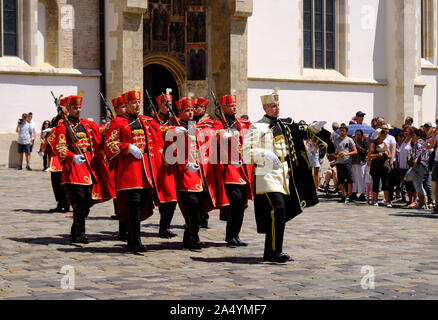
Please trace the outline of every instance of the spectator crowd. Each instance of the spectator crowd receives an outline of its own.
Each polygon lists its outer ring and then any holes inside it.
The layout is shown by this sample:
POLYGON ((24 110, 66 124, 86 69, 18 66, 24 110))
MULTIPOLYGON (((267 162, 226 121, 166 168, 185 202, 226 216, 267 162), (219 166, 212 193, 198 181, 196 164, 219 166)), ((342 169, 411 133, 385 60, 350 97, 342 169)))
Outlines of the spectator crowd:
POLYGON ((438 195, 438 156, 435 152, 438 129, 438 117, 435 129, 431 122, 426 122, 418 128, 412 125, 414 121, 412 117, 407 117, 401 128, 393 127, 382 117, 372 118, 370 126, 364 123, 365 112, 358 111, 349 124, 332 122, 332 140, 335 146, 335 154, 317 155, 310 141, 306 143, 308 156, 314 175, 320 175, 320 168, 325 158, 329 161, 329 165, 323 176, 320 183, 318 178, 314 177, 315 184, 319 191, 331 195, 340 196, 339 202, 363 202, 370 205, 391 207, 396 203, 400 206, 407 208, 422 209, 432 209, 432 213, 438 213, 434 200, 438 195), (379 192, 383 190, 383 198, 379 201, 379 192))

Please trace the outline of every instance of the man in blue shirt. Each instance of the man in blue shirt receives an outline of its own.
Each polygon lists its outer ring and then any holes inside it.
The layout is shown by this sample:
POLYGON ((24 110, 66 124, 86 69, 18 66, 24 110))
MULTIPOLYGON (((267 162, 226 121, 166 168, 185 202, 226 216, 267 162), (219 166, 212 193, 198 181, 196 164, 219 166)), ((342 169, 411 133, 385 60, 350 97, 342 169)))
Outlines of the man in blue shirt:
POLYGON ((29 165, 30 161, 30 157, 32 141, 32 134, 33 136, 32 128, 30 124, 27 120, 28 114, 24 113, 21 119, 19 119, 17 124, 16 131, 18 134, 18 143, 19 165, 18 170, 22 170, 23 154, 26 153, 26 169, 30 171, 32 170, 29 165))

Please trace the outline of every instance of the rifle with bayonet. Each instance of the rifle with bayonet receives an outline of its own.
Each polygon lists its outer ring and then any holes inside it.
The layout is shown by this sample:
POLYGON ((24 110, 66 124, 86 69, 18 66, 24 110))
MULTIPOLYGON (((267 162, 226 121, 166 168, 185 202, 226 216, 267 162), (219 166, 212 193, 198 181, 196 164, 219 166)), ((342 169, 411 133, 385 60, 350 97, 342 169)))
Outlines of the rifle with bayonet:
POLYGON ((180 124, 179 120, 176 116, 164 93, 162 93, 162 96, 165 102, 165 105, 169 113, 169 115, 171 115, 175 124, 178 126, 180 126, 180 124))
POLYGON ((112 120, 117 117, 116 116, 112 111, 107 101, 101 92, 99 90, 99 93, 104 103, 105 108, 106 110, 110 115, 110 119, 112 120))
POLYGON ((145 89, 145 92, 149 102, 149 109, 153 112, 151 112, 153 117, 160 123, 162 123, 162 121, 159 115, 159 113, 153 102, 153 101, 147 89, 145 89))
POLYGON ((213 91, 210 88, 210 94, 213 99, 216 109, 216 116, 217 114, 223 124, 224 128, 228 131, 230 132, 231 130, 229 125, 225 117, 225 115, 222 108, 219 103, 213 91))
POLYGON ((85 163, 89 171, 92 178, 93 183, 97 183, 97 180, 93 173, 91 166, 86 157, 82 152, 82 151, 76 143, 80 140, 79 139, 65 112, 64 112, 62 108, 59 104, 59 100, 55 96, 52 90, 51 92, 52 96, 54 99, 55 104, 57 108, 58 114, 60 115, 66 126, 66 132, 73 144, 74 149, 76 154, 81 156, 85 159, 85 163))

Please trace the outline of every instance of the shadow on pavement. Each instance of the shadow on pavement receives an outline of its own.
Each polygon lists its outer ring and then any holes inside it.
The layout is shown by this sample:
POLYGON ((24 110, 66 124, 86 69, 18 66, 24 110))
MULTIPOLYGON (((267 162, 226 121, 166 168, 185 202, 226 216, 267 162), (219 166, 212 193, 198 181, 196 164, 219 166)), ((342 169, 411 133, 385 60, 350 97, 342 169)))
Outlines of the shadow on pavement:
POLYGON ((22 212, 34 214, 51 214, 49 215, 55 214, 59 214, 54 212, 49 212, 50 209, 45 210, 37 209, 15 209, 12 211, 17 212, 22 212))
MULTIPOLYGON (((159 238, 158 230, 156 233, 150 232, 141 232, 141 237, 152 238, 159 238)), ((118 232, 104 231, 103 230, 100 234, 106 235, 110 237, 109 239, 112 240, 116 239, 118 234, 118 232)))
POLYGON ((392 216, 408 217, 412 217, 427 218, 434 219, 438 218, 438 215, 434 214, 426 213, 400 213, 396 214, 388 214, 392 216))
POLYGON ((263 263, 263 259, 258 257, 227 257, 209 258, 195 257, 191 257, 192 260, 197 261, 211 263, 221 263, 225 262, 241 264, 259 264, 263 263))
MULTIPOLYGON (((78 252, 101 253, 122 253, 126 252, 126 243, 120 242, 110 247, 93 247, 93 243, 100 242, 95 240, 93 236, 88 235, 89 244, 74 245, 76 247, 66 248, 58 248, 57 251, 70 252, 78 252)), ((143 245, 145 245, 147 251, 142 254, 150 252, 165 250, 175 250, 182 251, 182 241, 164 242, 157 244, 149 244, 143 241, 143 245)), ((236 263, 257 263, 263 260, 260 258, 247 258, 232 257, 224 259, 231 259, 229 262, 233 259, 237 259, 236 263)), ((214 247, 225 246, 225 244, 208 242, 204 244, 204 249, 210 247, 214 247)), ((61 244, 68 244, 69 238, 68 236, 61 244)), ((206 259, 205 263, 206 262, 225 262, 223 261, 206 261, 210 259, 206 259)))
POLYGON ((126 245, 122 244, 118 244, 114 246, 108 247, 91 247, 89 246, 93 243, 88 243, 90 244, 78 245, 73 247, 73 246, 69 248, 60 248, 56 249, 59 251, 66 252, 79 252, 98 253, 128 253, 126 249, 126 245))
MULTIPOLYGON (((108 216, 108 217, 91 216, 89 216, 85 219, 90 220, 112 220, 114 219, 110 219, 112 218, 108 216)), ((117 223, 117 220, 113 220, 116 221, 117 223)))
MULTIPOLYGON (((159 224, 155 224, 149 223, 147 224, 141 224, 142 227, 151 227, 159 229, 157 228, 159 228, 159 224)), ((185 229, 184 225, 172 225, 171 224, 170 229, 185 229)))
MULTIPOLYGON (((120 243, 110 247, 93 247, 93 242, 91 240, 89 244, 85 244, 80 246, 69 248, 58 248, 57 250, 65 252, 79 252, 100 253, 127 253, 127 244, 120 242, 120 243)), ((146 252, 142 252, 142 254, 146 254, 150 252, 162 250, 182 250, 182 242, 173 242, 158 244, 149 244, 143 242, 146 248, 146 252)))
MULTIPOLYGON (((31 244, 45 245, 54 244, 65 245, 69 245, 70 238, 70 234, 63 234, 56 237, 44 237, 22 238, 7 238, 13 241, 31 244)), ((96 234, 87 234, 87 237, 90 243, 94 243, 104 241, 120 241, 116 239, 117 234, 115 232, 113 236, 108 235, 96 234)))
POLYGON ((55 244, 64 245, 68 245, 70 240, 70 235, 66 234, 61 234, 63 235, 58 235, 58 237, 43 237, 23 238, 8 238, 8 239, 13 241, 31 244, 44 245, 55 244))

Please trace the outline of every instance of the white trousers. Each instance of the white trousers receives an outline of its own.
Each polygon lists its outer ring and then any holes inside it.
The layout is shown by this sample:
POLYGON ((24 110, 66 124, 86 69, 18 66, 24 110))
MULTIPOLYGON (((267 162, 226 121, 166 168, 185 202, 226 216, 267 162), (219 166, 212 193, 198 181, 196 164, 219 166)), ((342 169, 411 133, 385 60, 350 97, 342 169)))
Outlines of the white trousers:
POLYGON ((366 163, 364 164, 354 164, 352 165, 353 177, 353 193, 356 193, 365 194, 366 190, 365 179, 365 171, 366 163))

